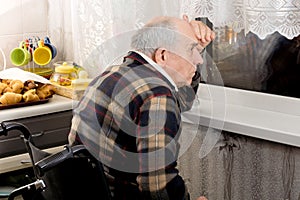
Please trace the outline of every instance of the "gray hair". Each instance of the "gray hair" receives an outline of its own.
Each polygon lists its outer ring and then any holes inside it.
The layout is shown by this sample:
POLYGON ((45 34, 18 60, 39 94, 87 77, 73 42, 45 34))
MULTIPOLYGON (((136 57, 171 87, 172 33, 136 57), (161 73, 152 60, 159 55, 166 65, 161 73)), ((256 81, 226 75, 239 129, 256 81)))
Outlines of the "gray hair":
POLYGON ((131 46, 132 48, 141 52, 147 54, 153 55, 156 49, 162 47, 170 49, 175 49, 175 45, 177 44, 178 38, 178 33, 177 28, 175 24, 171 19, 167 18, 164 19, 157 22, 148 24, 143 27, 144 28, 139 29, 135 35, 131 38, 131 46))

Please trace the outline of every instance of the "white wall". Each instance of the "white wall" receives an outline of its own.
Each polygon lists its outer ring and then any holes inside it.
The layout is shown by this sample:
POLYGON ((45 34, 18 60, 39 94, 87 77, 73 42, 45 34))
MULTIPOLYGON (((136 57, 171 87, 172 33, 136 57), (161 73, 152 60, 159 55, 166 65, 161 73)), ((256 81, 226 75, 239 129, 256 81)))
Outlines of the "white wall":
MULTIPOLYGON (((98 67, 103 68, 101 64, 103 61, 99 55, 91 55, 89 52, 113 36, 138 27, 152 17, 158 15, 178 15, 179 4, 180 0, 159 1, 159 0, 136 1, 114 0, 105 0, 101 1, 97 0, 0 0, 0 46, 5 52, 8 67, 14 67, 10 61, 9 56, 11 50, 19 45, 21 41, 29 37, 38 36, 42 38, 49 35, 51 42, 58 48, 58 56, 48 65, 52 65, 57 61, 73 61, 86 68, 90 75, 95 75, 102 71, 97 69, 95 74, 93 70, 98 67), (123 11, 124 6, 133 7, 132 12, 123 11), (93 67, 86 63, 92 61, 93 67)), ((0 71, 4 63, 2 57, 0 54, 0 71)))
MULTIPOLYGON (((59 50, 59 56, 54 60, 59 61, 74 61, 73 40, 73 30, 72 26, 74 22, 73 23, 72 16, 72 0, 47 0, 48 4, 48 35, 52 38, 51 41, 59 50)), ((35 1, 37 0, 30 0, 35 1)))
MULTIPOLYGON (((43 38, 48 35, 52 43, 57 47, 58 53, 55 59, 51 61, 50 65, 59 60, 73 60, 72 41, 72 30, 70 20, 71 14, 71 8, 66 4, 70 4, 70 1, 60 0, 0 0, 0 48, 2 48, 6 56, 7 63, 7 67, 14 67, 9 59, 10 51, 14 48, 18 46, 21 41, 29 37, 36 36, 43 38)), ((0 55, 0 71, 3 66, 3 59, 0 55)))

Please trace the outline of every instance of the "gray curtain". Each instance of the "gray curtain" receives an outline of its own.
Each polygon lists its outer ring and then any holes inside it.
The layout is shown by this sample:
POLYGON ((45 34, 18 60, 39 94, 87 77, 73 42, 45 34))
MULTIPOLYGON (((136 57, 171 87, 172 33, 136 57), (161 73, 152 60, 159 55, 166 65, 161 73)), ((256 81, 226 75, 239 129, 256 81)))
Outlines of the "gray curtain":
MULTIPOLYGON (((215 147, 206 157, 199 159, 198 153, 205 135, 207 128, 200 126, 197 134, 190 148, 179 158, 179 167, 181 174, 185 179, 193 200, 202 194, 212 200, 287 200, 300 200, 300 148, 290 146, 240 135, 223 131, 219 140, 215 147)), ((189 131, 189 127, 195 126, 184 122, 183 131, 189 131)))

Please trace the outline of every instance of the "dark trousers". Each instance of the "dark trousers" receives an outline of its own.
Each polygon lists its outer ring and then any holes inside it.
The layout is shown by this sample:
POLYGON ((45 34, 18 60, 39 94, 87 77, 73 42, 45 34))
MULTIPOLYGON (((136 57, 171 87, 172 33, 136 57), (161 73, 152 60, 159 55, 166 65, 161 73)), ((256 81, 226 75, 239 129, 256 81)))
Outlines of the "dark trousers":
MULTIPOLYGON (((153 200, 150 194, 144 193, 142 194, 138 188, 138 186, 131 183, 122 182, 118 181, 114 181, 114 186, 112 190, 113 196, 113 200, 153 200)), ((182 196, 182 194, 175 194, 179 191, 172 191, 174 192, 173 194, 169 194, 169 199, 171 200, 175 199, 178 199, 179 196, 182 196)), ((190 196, 188 192, 187 193, 187 188, 185 188, 185 194, 182 200, 190 200, 190 196)))
POLYGON ((141 200, 143 199, 139 190, 137 186, 138 185, 133 185, 129 183, 119 182, 120 181, 115 181, 114 184, 114 188, 112 189, 113 199, 114 200, 141 200))

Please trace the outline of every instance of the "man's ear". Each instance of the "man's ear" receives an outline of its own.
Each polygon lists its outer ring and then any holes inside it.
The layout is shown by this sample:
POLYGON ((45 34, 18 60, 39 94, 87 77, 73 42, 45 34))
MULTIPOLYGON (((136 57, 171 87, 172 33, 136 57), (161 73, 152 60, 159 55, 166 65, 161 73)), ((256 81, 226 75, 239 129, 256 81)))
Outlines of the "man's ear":
POLYGON ((169 54, 168 56, 168 51, 164 48, 159 48, 155 51, 154 56, 154 61, 158 64, 162 66, 165 66, 167 62, 168 58, 169 54))

